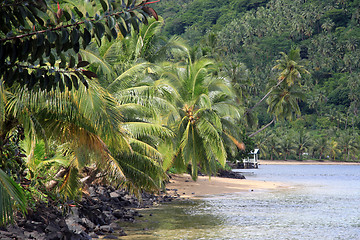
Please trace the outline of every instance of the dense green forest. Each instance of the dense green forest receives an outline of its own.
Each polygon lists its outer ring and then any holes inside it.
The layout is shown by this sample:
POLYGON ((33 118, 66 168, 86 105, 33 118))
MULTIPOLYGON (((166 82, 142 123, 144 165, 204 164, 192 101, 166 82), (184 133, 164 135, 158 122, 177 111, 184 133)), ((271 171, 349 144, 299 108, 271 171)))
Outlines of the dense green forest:
MULTIPOLYGON (((360 45, 360 1, 286 1, 282 0, 272 1, 251 0, 243 1, 213 1, 207 0, 181 1, 163 0, 157 10, 165 19, 164 33, 168 35, 176 34, 186 39, 194 48, 199 47, 201 54, 223 60, 225 65, 235 64, 238 72, 237 81, 245 96, 241 104, 246 108, 252 108, 267 92, 274 84, 277 72, 271 69, 276 65, 275 61, 281 57, 280 52, 288 53, 293 49, 298 49, 300 54, 300 62, 311 74, 302 74, 301 82, 297 90, 305 95, 298 100, 301 113, 290 121, 277 118, 274 124, 254 137, 257 146, 261 149, 262 158, 266 159, 283 158, 299 159, 306 152, 304 157, 314 159, 352 160, 357 161, 359 157, 359 137, 360 119, 358 115, 360 82, 360 45)), ((267 104, 264 102, 252 110, 257 120, 256 125, 248 125, 248 134, 256 130, 273 120, 267 104)))
POLYGON ((78 199, 83 189, 95 182, 121 186, 138 195, 145 191, 158 191, 165 188, 169 172, 189 172, 195 181, 199 172, 211 175, 226 167, 226 161, 240 160, 256 147, 261 148, 262 158, 273 159, 309 159, 359 161, 360 121, 358 114, 360 96, 359 59, 360 24, 359 1, 230 1, 190 0, 168 1, 129 0, 115 1, 60 1, 56 3, 45 0, 3 1, 0 5, 0 223, 5 224, 12 220, 14 208, 24 213, 38 201, 52 201, 60 205, 71 199, 78 199))

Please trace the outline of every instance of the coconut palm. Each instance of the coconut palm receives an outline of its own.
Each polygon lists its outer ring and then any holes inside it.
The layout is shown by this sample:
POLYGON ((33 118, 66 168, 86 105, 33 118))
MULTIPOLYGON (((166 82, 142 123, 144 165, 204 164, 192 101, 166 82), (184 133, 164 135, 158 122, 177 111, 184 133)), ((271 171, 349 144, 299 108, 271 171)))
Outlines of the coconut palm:
POLYGON ((329 151, 330 157, 334 162, 336 158, 336 156, 342 151, 340 151, 338 142, 334 140, 331 140, 329 144, 329 151))
POLYGON ((232 91, 230 83, 226 79, 222 79, 211 76, 211 70, 213 63, 211 60, 204 58, 192 63, 190 57, 187 63, 183 65, 165 64, 162 76, 166 81, 167 88, 171 94, 169 101, 171 101, 175 111, 170 111, 166 117, 168 124, 175 132, 177 137, 173 145, 174 149, 173 159, 176 166, 180 168, 185 168, 189 163, 191 166, 191 172, 193 179, 197 179, 198 167, 210 174, 216 170, 216 160, 222 165, 225 165, 226 153, 223 137, 223 133, 241 148, 242 146, 231 134, 225 130, 224 118, 228 117, 240 119, 240 111, 233 103, 234 95, 232 91))
POLYGON ((298 160, 302 160, 303 153, 309 149, 312 143, 311 144, 311 140, 308 134, 304 132, 304 129, 301 129, 296 135, 295 139, 296 151, 296 152, 298 156, 298 160))
POLYGON ((94 72, 97 72, 100 77, 99 81, 103 87, 109 87, 109 84, 120 83, 120 79, 113 81, 125 72, 129 75, 146 70, 151 73, 152 71, 149 67, 152 63, 165 60, 167 56, 177 50, 185 49, 186 48, 180 38, 174 37, 167 39, 161 38, 158 34, 164 23, 161 17, 158 22, 154 19, 149 19, 148 25, 142 25, 137 35, 134 29, 131 34, 124 38, 120 36, 114 41, 104 43, 100 49, 95 46, 91 46, 84 50, 79 51, 84 59, 92 63, 91 67, 94 72))
POLYGON ((286 118, 291 120, 294 116, 300 116, 301 112, 298 104, 299 100, 304 100, 305 95, 294 86, 290 87, 286 86, 281 86, 272 92, 270 96, 267 101, 269 105, 268 108, 268 112, 272 114, 278 118, 284 119, 286 118))
POLYGON ((284 138, 280 139, 279 143, 281 151, 284 157, 285 162, 286 161, 289 155, 294 152, 294 141, 292 137, 293 136, 285 136, 284 138))
MULTIPOLYGON (((286 53, 281 52, 282 58, 276 61, 279 63, 272 68, 274 69, 281 70, 275 84, 273 81, 270 81, 271 86, 269 90, 262 99, 258 102, 250 109, 244 114, 246 114, 251 111, 263 101, 267 98, 268 106, 268 112, 272 113, 276 118, 287 118, 291 120, 294 115, 300 115, 300 109, 298 105, 298 100, 304 100, 305 95, 303 95, 297 86, 302 84, 299 81, 301 74, 310 73, 305 68, 297 63, 300 59, 299 49, 292 49, 289 53, 289 55, 284 54, 286 53)), ((276 120, 273 117, 273 120, 262 128, 251 135, 252 136, 257 134, 272 124, 276 120)))
MULTIPOLYGON (((7 92, 6 113, 24 127, 25 134, 30 140, 28 158, 35 157, 33 153, 39 138, 45 142, 54 141, 62 145, 62 155, 67 159, 67 164, 62 164, 65 169, 55 183, 48 184, 50 189, 56 188, 66 197, 75 197, 78 192, 80 184, 79 179, 81 171, 88 166, 96 170, 93 175, 101 171, 107 173, 108 179, 124 185, 134 192, 139 192, 143 189, 154 190, 159 188, 166 177, 161 167, 161 157, 158 151, 151 145, 140 139, 143 135, 165 138, 173 134, 168 130, 160 126, 135 126, 128 123, 124 123, 119 104, 110 94, 98 85, 95 81, 91 81, 89 88, 80 86, 78 91, 70 91, 66 88, 64 92, 53 90, 48 92, 37 89, 29 90, 25 88, 12 89, 12 92, 7 92)), ((8 216, 9 203, 8 199, 13 199, 22 208, 26 202, 18 202, 23 199, 20 189, 10 180, 1 174, 1 200, 3 204, 0 213, 4 216, 8 216)), ((31 164, 36 160, 30 158, 28 162, 30 169, 34 169, 31 164)), ((45 152, 48 150, 45 144, 45 152)), ((5 221, 4 217, 0 220, 5 221)))
POLYGON ((355 155, 354 154, 358 148, 357 135, 351 133, 350 130, 345 131, 347 132, 342 132, 340 136, 339 143, 340 141, 340 148, 341 148, 343 153, 346 157, 346 161, 349 161, 351 155, 355 155))
POLYGON ((314 155, 319 157, 319 160, 322 160, 323 156, 328 153, 328 138, 325 136, 317 136, 315 139, 312 149, 312 151, 314 155))

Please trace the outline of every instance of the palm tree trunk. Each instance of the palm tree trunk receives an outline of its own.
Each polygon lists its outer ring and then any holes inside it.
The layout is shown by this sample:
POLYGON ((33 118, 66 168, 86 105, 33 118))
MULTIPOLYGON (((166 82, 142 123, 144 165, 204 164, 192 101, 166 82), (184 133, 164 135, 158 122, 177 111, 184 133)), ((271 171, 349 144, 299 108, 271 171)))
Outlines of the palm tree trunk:
POLYGON ((274 116, 271 122, 270 122, 266 125, 257 131, 249 135, 248 137, 252 137, 259 133, 268 127, 275 121, 275 117, 274 116))
POLYGON ((269 96, 272 91, 276 88, 283 82, 285 78, 281 80, 276 84, 276 85, 270 88, 270 89, 262 99, 258 102, 251 108, 247 110, 244 114, 245 115, 250 112, 256 107, 264 100, 269 96))

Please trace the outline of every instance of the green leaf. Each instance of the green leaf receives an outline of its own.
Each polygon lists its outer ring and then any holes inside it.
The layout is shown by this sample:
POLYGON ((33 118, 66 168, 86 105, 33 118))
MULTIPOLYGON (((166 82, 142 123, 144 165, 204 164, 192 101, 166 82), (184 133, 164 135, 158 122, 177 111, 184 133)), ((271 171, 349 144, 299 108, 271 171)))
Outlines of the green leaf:
POLYGON ((61 77, 59 72, 57 71, 56 70, 55 75, 54 82, 55 84, 59 82, 61 77))
POLYGON ((72 56, 70 56, 70 59, 68 67, 70 68, 74 68, 75 64, 75 58, 72 56))
POLYGON ((70 13, 65 10, 63 10, 63 14, 65 17, 66 21, 70 21, 71 19, 71 14, 68 14, 70 13))
POLYGON ((79 63, 78 61, 77 68, 85 67, 89 65, 90 63, 87 61, 80 61, 79 63))
POLYGON ((78 53, 80 49, 80 45, 78 41, 77 44, 76 42, 73 46, 73 49, 75 53, 78 53))
POLYGON ((45 51, 45 56, 48 57, 50 55, 51 51, 51 47, 50 43, 46 38, 44 43, 45 51))
POLYGON ((61 62, 59 64, 59 68, 65 68, 66 66, 66 59, 64 54, 62 53, 60 54, 61 62))
POLYGON ((87 89, 88 88, 88 84, 86 80, 82 74, 80 72, 76 71, 75 73, 80 80, 84 85, 87 89))
POLYGON ((83 14, 77 7, 75 7, 73 8, 76 13, 79 17, 79 18, 83 18, 84 15, 83 14))
POLYGON ((61 92, 64 92, 65 89, 64 84, 62 78, 60 78, 59 81, 59 88, 61 92))
POLYGON ((85 70, 82 71, 82 72, 84 75, 90 79, 94 78, 98 78, 96 74, 93 72, 85 70))
POLYGON ((12 47, 11 55, 10 57, 10 61, 11 63, 15 63, 15 62, 17 58, 17 44, 13 44, 12 47))
POLYGON ((67 30, 68 29, 62 28, 61 44, 64 44, 68 42, 69 38, 69 34, 67 30))
POLYGON ((121 33, 123 36, 124 37, 128 36, 127 35, 127 31, 124 26, 120 23, 118 25, 121 33))
POLYGON ((115 28, 114 27, 111 31, 111 33, 114 39, 118 38, 117 37, 117 32, 115 28))
POLYGON ((116 22, 114 18, 115 17, 110 16, 108 17, 107 18, 107 26, 111 29, 113 29, 115 26, 116 22))
POLYGON ((45 80, 47 80, 46 83, 46 89, 47 91, 51 91, 52 88, 54 84, 54 79, 55 79, 54 75, 49 75, 45 75, 45 78, 48 76, 48 79, 45 80))
POLYGON ((48 60, 52 67, 53 66, 55 65, 55 58, 53 54, 51 53, 50 52, 49 60, 48 60))
POLYGON ((89 31, 85 28, 84 27, 83 41, 84 39, 83 44, 83 48, 85 49, 88 44, 89 46, 89 42, 90 44, 92 37, 91 39, 91 35, 89 31))
POLYGON ((47 36, 47 37, 50 43, 54 43, 57 39, 58 38, 58 34, 56 32, 52 31, 48 31, 46 32, 47 36))
POLYGON ((95 24, 95 31, 96 29, 95 33, 99 40, 101 40, 101 38, 102 38, 105 31, 105 28, 102 23, 98 22, 96 23, 95 24))
POLYGON ((70 78, 67 74, 62 75, 64 76, 64 80, 66 85, 70 92, 72 89, 72 82, 70 78))
POLYGON ((104 0, 100 0, 100 2, 102 6, 104 12, 106 12, 108 8, 107 4, 104 0))
POLYGON ((93 23, 92 25, 91 21, 87 20, 84 21, 85 25, 85 28, 89 31, 91 31, 93 27, 93 23))
POLYGON ((135 18, 133 16, 130 20, 131 23, 134 29, 138 34, 139 32, 139 25, 135 18))
POLYGON ((95 17, 95 21, 101 20, 100 19, 100 17, 96 12, 95 17))
POLYGON ((78 82, 78 77, 76 75, 72 74, 71 77, 72 82, 76 90, 78 90, 79 87, 78 82))
POLYGON ((78 42, 80 35, 79 30, 76 28, 74 28, 71 33, 71 40, 72 44, 74 44, 78 42))
POLYGON ((44 41, 45 37, 44 39, 44 34, 40 33, 37 33, 36 35, 37 43, 37 47, 41 47, 43 45, 44 41))
POLYGON ((20 24, 23 26, 25 25, 25 16, 26 18, 25 14, 23 17, 22 13, 19 8, 22 8, 22 6, 19 6, 18 9, 15 9, 14 14, 20 24))
POLYGON ((7 223, 13 219, 13 213, 14 201, 16 204, 23 213, 26 213, 27 203, 25 195, 21 187, 2 170, 0 168, 0 225, 7 223))

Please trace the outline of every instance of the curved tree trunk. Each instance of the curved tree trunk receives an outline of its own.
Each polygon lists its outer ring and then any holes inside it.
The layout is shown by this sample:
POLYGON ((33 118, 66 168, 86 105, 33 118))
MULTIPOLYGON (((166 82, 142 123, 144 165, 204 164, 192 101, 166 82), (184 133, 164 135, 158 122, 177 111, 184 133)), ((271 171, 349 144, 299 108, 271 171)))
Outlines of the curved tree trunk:
POLYGON ((252 137, 259 133, 268 127, 275 121, 275 117, 274 116, 271 122, 270 122, 266 125, 257 131, 249 135, 248 137, 252 137))
POLYGON ((276 88, 283 82, 285 78, 280 81, 278 81, 278 83, 274 86, 270 88, 270 89, 262 99, 258 102, 251 108, 247 110, 244 114, 245 115, 250 112, 262 102, 269 96, 272 91, 276 88))

